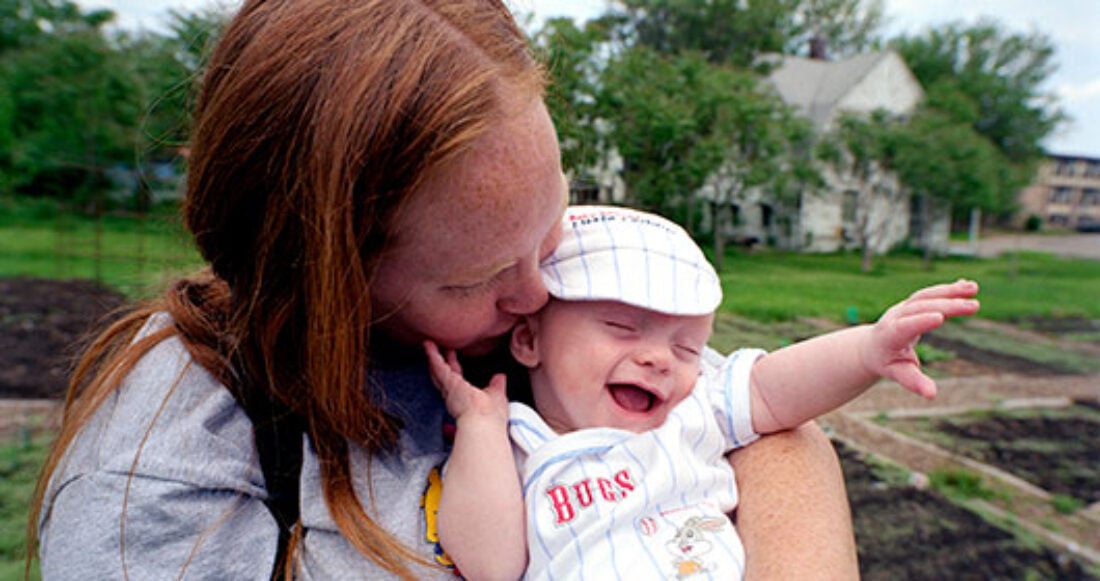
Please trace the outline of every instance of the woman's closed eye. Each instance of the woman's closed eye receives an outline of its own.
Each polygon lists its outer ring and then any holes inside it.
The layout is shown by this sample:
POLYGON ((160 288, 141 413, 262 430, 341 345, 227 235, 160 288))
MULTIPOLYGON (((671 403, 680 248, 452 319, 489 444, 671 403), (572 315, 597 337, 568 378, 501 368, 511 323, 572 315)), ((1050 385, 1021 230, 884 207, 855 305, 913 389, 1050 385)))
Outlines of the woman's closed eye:
POLYGON ((494 279, 487 279, 487 280, 466 284, 445 285, 440 289, 446 293, 461 297, 472 296, 488 290, 491 288, 494 279))
POLYGON ((460 297, 475 296, 493 289, 502 279, 510 269, 502 269, 493 275, 477 281, 458 283, 445 285, 441 287, 442 291, 449 294, 460 297))

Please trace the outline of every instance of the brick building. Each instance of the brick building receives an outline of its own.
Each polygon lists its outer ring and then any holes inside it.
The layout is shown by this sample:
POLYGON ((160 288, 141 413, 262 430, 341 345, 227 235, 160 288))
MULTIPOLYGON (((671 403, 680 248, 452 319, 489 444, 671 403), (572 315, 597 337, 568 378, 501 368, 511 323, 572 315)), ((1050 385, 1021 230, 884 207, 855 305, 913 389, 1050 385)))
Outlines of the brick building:
POLYGON ((1050 155, 1040 166, 1034 183, 1021 191, 1018 197, 1020 208, 1017 214, 1022 224, 1032 216, 1038 217, 1043 227, 1100 231, 1100 158, 1082 156, 1050 155))

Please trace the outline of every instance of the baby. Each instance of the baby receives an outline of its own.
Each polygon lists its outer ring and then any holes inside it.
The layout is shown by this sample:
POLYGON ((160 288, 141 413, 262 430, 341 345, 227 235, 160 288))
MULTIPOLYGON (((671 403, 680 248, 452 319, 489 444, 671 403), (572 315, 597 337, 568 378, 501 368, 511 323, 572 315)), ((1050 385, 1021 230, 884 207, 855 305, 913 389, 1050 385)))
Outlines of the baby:
POLYGON ((746 348, 725 357, 706 347, 722 294, 719 277, 686 231, 662 217, 624 208, 583 206, 566 211, 562 243, 540 268, 552 299, 541 311, 520 321, 511 337, 511 354, 529 371, 534 407, 506 401, 504 376, 495 376, 484 390, 464 381, 455 353, 441 354, 435 344, 425 343, 432 375, 458 425, 453 450, 445 470, 437 523, 442 546, 468 579, 483 579, 548 578, 684 579, 697 574, 726 578, 743 577, 744 550, 729 517, 737 504, 737 492, 727 453, 767 433, 792 428, 848 402, 884 376, 925 397, 935 396, 936 383, 922 372, 914 348, 921 335, 940 326, 947 317, 972 315, 978 311, 977 283, 965 281, 925 288, 887 310, 876 323, 833 332, 768 353, 746 348))

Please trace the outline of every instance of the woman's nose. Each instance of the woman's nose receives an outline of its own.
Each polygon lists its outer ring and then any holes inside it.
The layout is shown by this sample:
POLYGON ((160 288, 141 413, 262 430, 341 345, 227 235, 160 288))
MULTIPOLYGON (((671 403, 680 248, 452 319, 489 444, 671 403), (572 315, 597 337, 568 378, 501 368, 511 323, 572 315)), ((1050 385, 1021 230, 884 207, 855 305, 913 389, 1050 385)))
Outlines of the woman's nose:
POLYGON ((498 300, 498 308, 504 312, 516 315, 524 315, 533 313, 540 309, 547 301, 549 296, 538 269, 537 266, 527 270, 516 282, 509 292, 501 296, 498 300))

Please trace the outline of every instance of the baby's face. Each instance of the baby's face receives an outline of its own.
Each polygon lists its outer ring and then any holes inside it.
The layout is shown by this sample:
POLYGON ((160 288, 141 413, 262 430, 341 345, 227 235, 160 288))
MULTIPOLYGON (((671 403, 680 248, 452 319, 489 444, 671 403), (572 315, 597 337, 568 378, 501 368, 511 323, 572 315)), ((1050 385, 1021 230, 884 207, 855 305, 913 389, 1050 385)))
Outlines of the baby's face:
POLYGON ((552 301, 531 322, 534 333, 533 351, 537 361, 532 368, 532 386, 536 407, 548 424, 560 432, 592 427, 611 427, 640 432, 656 428, 664 422, 670 410, 690 393, 700 375, 700 355, 711 334, 713 315, 689 316, 671 316, 611 301, 552 301))

